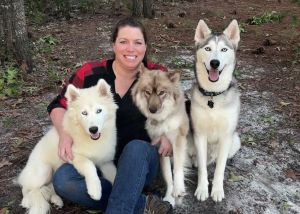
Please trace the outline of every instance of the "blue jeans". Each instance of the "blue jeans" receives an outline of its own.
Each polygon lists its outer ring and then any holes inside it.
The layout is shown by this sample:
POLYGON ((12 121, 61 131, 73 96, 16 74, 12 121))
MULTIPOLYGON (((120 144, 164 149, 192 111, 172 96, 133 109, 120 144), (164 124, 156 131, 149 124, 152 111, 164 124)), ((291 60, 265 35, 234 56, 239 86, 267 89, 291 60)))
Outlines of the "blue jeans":
POLYGON ((84 177, 79 174, 71 164, 63 164, 55 173, 53 177, 53 183, 56 193, 63 198, 75 203, 85 206, 91 209, 95 209, 105 211, 106 214, 138 214, 143 213, 145 205, 146 196, 142 194, 143 188, 151 184, 155 179, 157 175, 159 167, 159 155, 155 147, 144 141, 138 140, 133 140, 126 145, 118 161, 117 174, 113 186, 105 178, 101 177, 101 171, 98 172, 102 187, 102 196, 100 201, 92 200, 88 194, 84 177))

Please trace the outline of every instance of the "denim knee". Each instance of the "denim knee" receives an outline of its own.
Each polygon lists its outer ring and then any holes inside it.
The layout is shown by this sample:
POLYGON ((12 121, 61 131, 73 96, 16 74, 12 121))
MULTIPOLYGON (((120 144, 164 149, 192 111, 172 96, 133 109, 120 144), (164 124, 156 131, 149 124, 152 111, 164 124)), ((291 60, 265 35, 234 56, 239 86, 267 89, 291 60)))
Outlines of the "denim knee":
POLYGON ((122 151, 122 156, 129 154, 130 155, 134 154, 134 157, 138 159, 140 157, 146 157, 148 153, 156 153, 156 148, 147 142, 142 140, 132 140, 125 146, 123 152, 122 151))
POLYGON ((73 194, 71 193, 75 190, 71 190, 75 188, 72 184, 70 186, 70 178, 74 177, 75 175, 80 176, 76 169, 75 169, 73 165, 66 163, 59 167, 55 173, 54 173, 52 182, 56 193, 61 196, 63 196, 66 194, 73 194))

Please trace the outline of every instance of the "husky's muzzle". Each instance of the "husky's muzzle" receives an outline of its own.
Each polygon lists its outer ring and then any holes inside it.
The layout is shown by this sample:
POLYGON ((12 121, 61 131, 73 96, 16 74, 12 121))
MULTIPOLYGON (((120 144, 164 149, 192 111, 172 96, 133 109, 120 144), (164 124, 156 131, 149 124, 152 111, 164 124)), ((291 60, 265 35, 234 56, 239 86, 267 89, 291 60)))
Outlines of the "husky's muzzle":
POLYGON ((91 139, 96 140, 98 140, 100 138, 101 134, 101 133, 98 132, 98 127, 97 126, 93 126, 89 128, 90 135, 91 139))
POLYGON ((219 80, 219 76, 223 70, 222 68, 222 70, 218 70, 220 63, 220 61, 216 59, 214 59, 210 61, 210 65, 211 69, 208 69, 206 68, 208 75, 208 77, 211 82, 215 82, 219 80))

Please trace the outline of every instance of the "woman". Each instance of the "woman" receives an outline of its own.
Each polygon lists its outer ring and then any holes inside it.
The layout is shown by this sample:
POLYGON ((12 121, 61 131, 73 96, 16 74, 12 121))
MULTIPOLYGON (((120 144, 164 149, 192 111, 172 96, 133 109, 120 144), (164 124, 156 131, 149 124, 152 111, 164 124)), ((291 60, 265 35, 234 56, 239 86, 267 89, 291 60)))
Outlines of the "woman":
MULTIPOLYGON (((164 67, 146 62, 147 37, 143 25, 133 18, 127 18, 118 22, 112 35, 114 58, 109 60, 105 60, 85 64, 70 78, 69 82, 80 88, 86 88, 95 85, 100 78, 105 79, 111 86, 114 97, 119 108, 117 112, 117 137, 118 139, 115 160, 117 167, 117 174, 113 186, 98 173, 101 181, 102 189, 102 196, 99 202, 90 198, 87 192, 84 179, 74 168, 71 164, 66 163, 56 171, 53 178, 53 182, 56 193, 62 197, 71 201, 92 209, 99 209, 108 214, 142 213, 147 212, 164 214, 163 213, 172 213, 172 206, 167 202, 162 201, 157 197, 153 195, 145 196, 142 192, 144 187, 151 184, 156 177, 159 167, 159 154, 165 156, 170 155, 172 151, 172 147, 169 141, 163 135, 160 139, 158 153, 155 145, 148 143, 150 140, 144 127, 146 118, 142 115, 133 103, 131 96, 131 88, 137 80, 138 68, 141 63, 150 69, 157 69, 166 70, 164 67)), ((72 149, 72 140, 63 130, 62 125, 62 121, 66 106, 66 100, 64 96, 66 89, 66 84, 60 95, 49 104, 48 109, 50 117, 60 136, 59 151, 59 157, 67 163, 73 158, 72 149)))

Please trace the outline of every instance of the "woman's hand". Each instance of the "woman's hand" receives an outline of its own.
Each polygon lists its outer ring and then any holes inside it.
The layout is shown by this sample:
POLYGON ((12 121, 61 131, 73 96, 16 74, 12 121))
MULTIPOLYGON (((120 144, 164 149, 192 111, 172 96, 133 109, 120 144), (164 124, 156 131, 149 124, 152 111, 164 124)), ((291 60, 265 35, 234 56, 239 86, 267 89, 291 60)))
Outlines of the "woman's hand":
POLYGON ((73 160, 73 156, 72 149, 73 141, 71 137, 65 133, 61 133, 61 135, 59 137, 58 154, 61 159, 66 162, 69 162, 73 160))
POLYGON ((160 155, 164 157, 168 156, 172 156, 172 145, 168 138, 164 135, 160 136, 159 138, 155 139, 152 141, 152 145, 156 145, 161 144, 159 145, 159 149, 158 151, 160 155))

